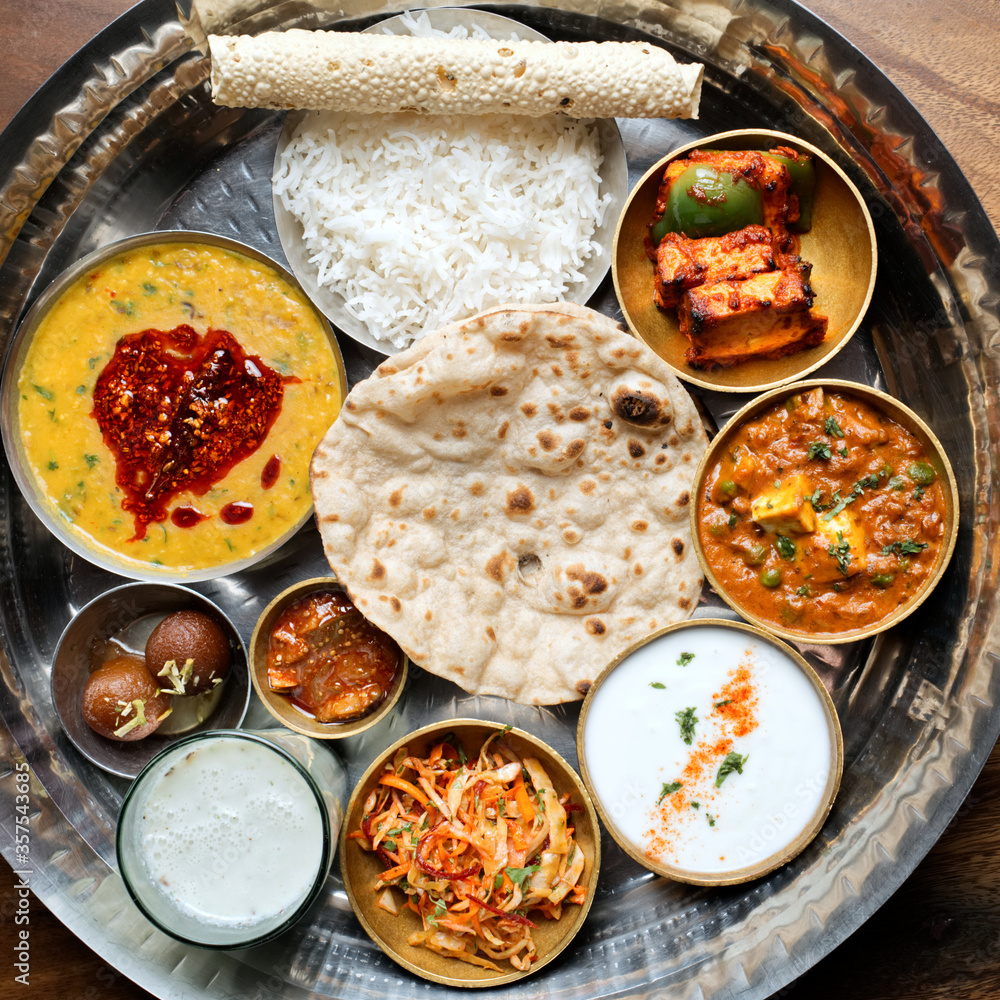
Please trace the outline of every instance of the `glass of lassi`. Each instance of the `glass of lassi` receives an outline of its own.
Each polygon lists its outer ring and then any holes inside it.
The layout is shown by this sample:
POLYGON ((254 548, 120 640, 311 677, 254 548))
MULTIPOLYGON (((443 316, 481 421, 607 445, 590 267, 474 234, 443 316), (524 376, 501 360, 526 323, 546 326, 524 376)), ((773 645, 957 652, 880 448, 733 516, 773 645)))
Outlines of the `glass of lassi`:
POLYGON ((342 818, 347 776, 338 759, 324 748, 297 734, 266 730, 260 732, 221 730, 196 734, 176 742, 152 759, 131 785, 123 801, 116 836, 118 866, 128 892, 143 914, 162 930, 180 941, 205 947, 230 949, 257 945, 282 933, 302 916, 319 895, 329 871, 342 818))

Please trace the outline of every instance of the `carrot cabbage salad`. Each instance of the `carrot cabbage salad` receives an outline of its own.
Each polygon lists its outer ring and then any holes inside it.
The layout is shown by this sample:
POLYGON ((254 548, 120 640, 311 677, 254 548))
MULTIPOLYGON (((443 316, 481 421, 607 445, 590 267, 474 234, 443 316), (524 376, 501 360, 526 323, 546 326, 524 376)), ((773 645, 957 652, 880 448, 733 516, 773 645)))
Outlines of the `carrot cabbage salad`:
POLYGON ((413 757, 404 746, 386 766, 365 803, 360 829, 349 834, 365 849, 376 852, 386 866, 373 888, 381 894, 377 905, 396 915, 401 905, 391 886, 404 891, 404 905, 420 916, 423 928, 409 936, 408 943, 500 973, 497 961, 506 960, 523 972, 538 958, 531 931, 537 925, 527 914, 559 920, 564 902, 584 903, 587 889, 580 882, 585 866, 584 850, 575 842, 567 814, 575 809, 567 795, 559 797, 539 760, 528 756, 522 760, 499 739, 500 731, 487 738, 475 761, 468 760, 461 747, 445 741, 432 747, 426 758, 413 757))

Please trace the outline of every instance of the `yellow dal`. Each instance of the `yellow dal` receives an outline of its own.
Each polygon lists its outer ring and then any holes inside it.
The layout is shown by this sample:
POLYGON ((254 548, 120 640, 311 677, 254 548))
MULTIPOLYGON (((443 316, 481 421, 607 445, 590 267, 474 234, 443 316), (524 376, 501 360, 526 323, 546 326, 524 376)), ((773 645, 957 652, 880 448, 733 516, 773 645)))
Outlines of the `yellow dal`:
POLYGON ((265 549, 306 517, 311 507, 308 469, 314 447, 339 412, 342 396, 339 368, 326 331, 306 297, 265 264, 224 249, 202 244, 163 243, 131 250, 88 272, 60 296, 36 331, 19 377, 19 422, 26 459, 44 497, 85 545, 145 571, 166 570, 184 572, 208 569, 242 560, 265 549), (92 414, 94 384, 122 336, 150 328, 167 332, 186 323, 202 336, 210 329, 228 330, 244 349, 282 375, 295 375, 300 381, 285 384, 281 411, 262 445, 203 496, 184 491, 171 501, 170 509, 189 504, 208 517, 192 528, 178 528, 170 521, 149 524, 144 540, 130 541, 135 533, 134 517, 120 508, 123 495, 115 483, 116 463, 92 414), (220 509, 234 500, 253 503, 254 517, 242 525, 227 525, 218 517, 220 509), (261 487, 261 472, 275 453, 281 460, 280 479, 268 490, 261 487))

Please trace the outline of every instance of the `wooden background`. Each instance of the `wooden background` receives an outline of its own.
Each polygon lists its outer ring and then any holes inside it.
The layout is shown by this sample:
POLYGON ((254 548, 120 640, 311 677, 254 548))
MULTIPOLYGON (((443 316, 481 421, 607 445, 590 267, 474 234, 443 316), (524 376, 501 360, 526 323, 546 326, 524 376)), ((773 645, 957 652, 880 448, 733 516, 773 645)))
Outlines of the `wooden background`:
MULTIPOLYGON (((785 1000, 981 1000, 1000 997, 1000 749, 995 748, 985 769, 947 832, 900 890, 856 934, 779 995, 785 1000)), ((804 4, 853 42, 887 74, 931 124, 969 178, 996 229, 1000 227, 1000 3, 995 0, 807 0, 804 4)), ((5 125, 35 89, 85 42, 131 5, 125 0, 0 0, 0 129, 5 125)), ((31 987, 14 982, 13 960, 15 881, 5 863, 0 865, 0 997, 28 996, 33 1000, 147 1000, 149 995, 104 963, 51 916, 37 900, 31 900, 31 987)))

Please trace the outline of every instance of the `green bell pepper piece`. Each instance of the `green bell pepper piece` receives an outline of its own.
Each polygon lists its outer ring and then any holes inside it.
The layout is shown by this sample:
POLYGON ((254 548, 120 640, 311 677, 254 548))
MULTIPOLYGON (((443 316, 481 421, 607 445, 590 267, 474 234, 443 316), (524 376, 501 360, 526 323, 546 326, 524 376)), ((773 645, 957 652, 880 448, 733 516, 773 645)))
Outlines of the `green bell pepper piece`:
POLYGON ((656 245, 667 232, 681 233, 690 238, 717 236, 742 229, 749 225, 763 223, 762 194, 741 179, 734 180, 732 174, 719 171, 708 165, 697 164, 689 167, 676 179, 669 192, 663 216, 651 227, 651 238, 656 245))
POLYGON ((764 154, 786 166, 791 178, 790 191, 798 197, 800 212, 799 219, 787 227, 791 232, 806 232, 811 228, 813 198, 815 187, 815 171, 812 157, 804 154, 795 159, 773 153, 764 154))

